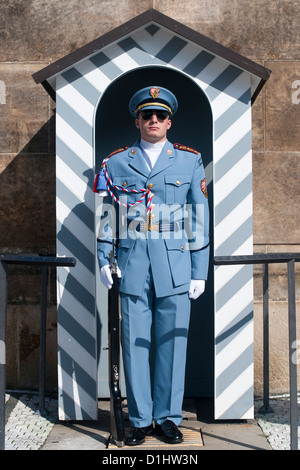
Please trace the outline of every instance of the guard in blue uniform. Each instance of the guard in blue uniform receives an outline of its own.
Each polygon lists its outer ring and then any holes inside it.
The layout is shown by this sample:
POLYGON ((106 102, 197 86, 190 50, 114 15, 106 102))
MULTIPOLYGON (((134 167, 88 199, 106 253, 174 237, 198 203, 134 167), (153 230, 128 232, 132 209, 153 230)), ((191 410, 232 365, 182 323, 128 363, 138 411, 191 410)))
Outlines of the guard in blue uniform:
POLYGON ((95 182, 94 191, 104 197, 98 244, 98 255, 101 281, 109 289, 112 284, 110 269, 110 256, 112 239, 117 240, 117 258, 120 281, 122 347, 129 416, 134 429, 126 441, 127 446, 141 444, 147 435, 154 432, 168 443, 182 442, 183 438, 178 426, 182 419, 182 406, 184 391, 186 352, 190 313, 190 301, 203 293, 208 271, 209 249, 209 219, 206 181, 201 156, 196 150, 178 143, 172 144, 167 139, 167 132, 172 124, 171 119, 178 107, 177 100, 172 92, 160 86, 145 87, 133 95, 128 105, 141 137, 133 146, 116 150, 105 159, 95 182), (152 389, 151 384, 149 357, 152 340, 151 333, 152 325, 154 330, 155 363, 152 389))

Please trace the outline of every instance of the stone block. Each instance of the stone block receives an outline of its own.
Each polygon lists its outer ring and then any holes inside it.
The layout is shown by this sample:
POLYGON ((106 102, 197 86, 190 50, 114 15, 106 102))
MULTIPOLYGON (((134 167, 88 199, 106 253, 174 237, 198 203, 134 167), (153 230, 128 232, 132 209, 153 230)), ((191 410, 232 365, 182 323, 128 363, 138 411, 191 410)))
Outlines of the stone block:
MULTIPOLYGON (((274 265, 269 265, 269 297, 270 301, 287 301, 288 297, 288 290, 287 269, 286 264, 280 264, 280 265, 276 265, 278 270, 281 265, 283 272, 279 274, 278 271, 274 273, 273 268, 274 265)), ((254 277, 254 297, 256 301, 262 301, 263 297, 263 278, 262 273, 255 272, 254 277)), ((299 273, 296 273, 295 280, 296 293, 296 297, 300 302, 300 277, 299 273)))
POLYGON ((294 61, 292 62, 287 61, 283 62, 266 62, 265 66, 273 71, 266 85, 265 94, 266 92, 266 109, 265 113, 266 126, 266 144, 265 149, 268 151, 299 151, 300 147, 300 121, 299 117, 300 113, 300 61, 294 61))
MULTIPOLYGON (((41 292, 42 270, 40 266, 36 265, 17 265, 8 264, 8 303, 13 304, 40 304, 41 298, 41 292)), ((56 304, 56 267, 52 267, 48 269, 47 300, 49 303, 56 304)), ((49 253, 45 253, 46 256, 49 253)))
POLYGON ((253 207, 254 213, 253 218, 254 240, 254 244, 269 244, 278 245, 299 244, 299 227, 295 218, 300 210, 300 190, 299 185, 300 163, 300 157, 299 153, 287 153, 265 152, 265 153, 253 153, 253 207))
POLYGON ((1 156, 0 161, 0 198, 1 202, 0 211, 1 228, 0 235, 0 247, 10 248, 13 253, 16 249, 20 251, 40 251, 41 247, 51 247, 55 246, 55 170, 55 156, 48 154, 39 155, 27 154, 20 154, 14 157, 10 156, 1 156))
MULTIPOLYGON (((287 302, 270 302, 269 323, 269 354, 270 394, 285 393, 289 391, 289 353, 288 330, 288 307, 287 302)), ((255 388, 255 395, 263 396, 263 314, 262 303, 254 303, 254 366, 255 388)), ((300 303, 298 302, 296 306, 297 314, 297 318, 296 322, 297 328, 297 336, 299 339, 300 327, 300 303)), ((298 343, 293 351, 299 358, 299 345, 298 343)), ((298 388, 300 384, 300 377, 298 373, 298 388)))
MULTIPOLYGON (((38 389, 39 377, 40 334, 40 306, 31 304, 24 305, 8 305, 7 320, 7 388, 34 390, 38 389)), ((56 306, 50 305, 47 308, 46 345, 46 390, 50 392, 57 390, 57 331, 56 306)))
POLYGON ((97 38, 134 17, 153 7, 153 0, 144 0, 140 2, 133 0, 83 0, 79 2, 75 0, 45 1, 35 0, 26 1, 20 0, 14 0, 7 2, 2 2, 1 9, 0 28, 3 33, 2 38, 1 61, 41 61, 45 60, 51 62, 60 58, 97 38))
POLYGON ((165 0, 161 2, 146 0, 139 2, 132 0, 71 0, 63 0, 50 2, 13 0, 9 2, 2 2, 1 10, 0 27, 3 32, 2 38, 2 61, 47 61, 52 62, 75 50, 147 10, 153 8, 252 59, 288 58, 298 59, 299 43, 298 29, 299 25, 299 5, 297 0, 266 0, 262 3, 258 0, 253 0, 249 9, 249 2, 245 0, 184 0, 165 0))
POLYGON ((251 110, 252 114, 252 148, 254 152, 264 151, 265 137, 265 130, 264 107, 264 91, 263 89, 256 99, 253 105, 251 110))
POLYGON ((0 63, 0 80, 5 84, 5 103, 0 106, 0 118, 1 122, 0 133, 0 154, 35 153, 47 153, 49 150, 50 132, 49 119, 49 98, 43 87, 36 85, 31 75, 41 68, 41 64, 8 63, 0 63))
POLYGON ((178 0, 165 0, 161 3, 155 2, 155 8, 160 11, 247 57, 253 60, 269 60, 275 58, 299 60, 300 39, 298 34, 299 28, 299 4, 297 0, 253 0, 250 5, 247 0, 187 0, 183 2, 178 0))
MULTIPOLYGON (((287 263, 269 263, 269 297, 270 301, 288 301, 287 263)), ((254 253, 300 253, 300 245, 277 245, 257 246, 254 247, 254 253)), ((262 301, 263 295, 263 267, 260 263, 254 266, 254 297, 256 301, 262 301)), ((300 302, 300 262, 295 262, 295 279, 296 297, 300 302)))

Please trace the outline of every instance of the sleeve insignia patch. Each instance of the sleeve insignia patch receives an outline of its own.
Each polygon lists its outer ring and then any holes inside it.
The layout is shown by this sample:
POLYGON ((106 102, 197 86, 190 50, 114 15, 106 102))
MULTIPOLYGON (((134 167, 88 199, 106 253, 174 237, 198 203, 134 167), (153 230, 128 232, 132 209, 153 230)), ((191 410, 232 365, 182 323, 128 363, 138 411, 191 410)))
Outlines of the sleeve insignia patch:
POLYGON ((179 150, 190 152, 195 154, 198 155, 199 153, 198 151, 190 147, 177 143, 175 143, 174 145, 174 149, 175 148, 179 150))
POLYGON ((207 187, 206 179, 203 179, 201 182, 201 189, 205 197, 208 198, 207 187))

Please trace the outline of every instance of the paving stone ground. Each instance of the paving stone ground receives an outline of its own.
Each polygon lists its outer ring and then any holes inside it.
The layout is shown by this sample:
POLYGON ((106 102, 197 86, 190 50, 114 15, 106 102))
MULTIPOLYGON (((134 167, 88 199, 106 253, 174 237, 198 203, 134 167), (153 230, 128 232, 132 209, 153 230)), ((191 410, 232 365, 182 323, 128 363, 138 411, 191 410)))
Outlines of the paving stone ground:
MULTIPOLYGON (((259 399, 255 400, 255 417, 259 425, 267 438, 268 441, 273 450, 290 450, 290 410, 289 397, 286 393, 281 395, 271 396, 269 400, 270 407, 275 412, 264 415, 259 413, 259 409, 263 405, 263 401, 259 399)), ((300 394, 298 394, 298 447, 300 450, 300 394)))
POLYGON ((37 450, 42 446, 54 425, 57 420, 57 400, 49 397, 45 397, 45 404, 46 416, 41 415, 38 410, 39 400, 38 396, 31 394, 23 394, 19 396, 15 394, 6 394, 6 414, 5 437, 5 450, 37 450))

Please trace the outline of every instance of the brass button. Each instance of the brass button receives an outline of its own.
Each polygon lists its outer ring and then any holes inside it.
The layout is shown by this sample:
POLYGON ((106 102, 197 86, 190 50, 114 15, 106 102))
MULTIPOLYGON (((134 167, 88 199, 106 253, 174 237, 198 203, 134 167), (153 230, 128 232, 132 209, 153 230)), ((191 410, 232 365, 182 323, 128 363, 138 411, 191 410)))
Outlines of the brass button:
POLYGON ((152 189, 153 187, 153 183, 149 183, 148 185, 148 189, 152 189))
POLYGON ((128 186, 127 185, 127 182, 123 182, 122 185, 124 187, 128 186))
POLYGON ((182 244, 181 249, 184 250, 184 246, 182 244))
POLYGON ((181 183, 180 180, 177 180, 176 183, 178 185, 182 184, 181 183))

